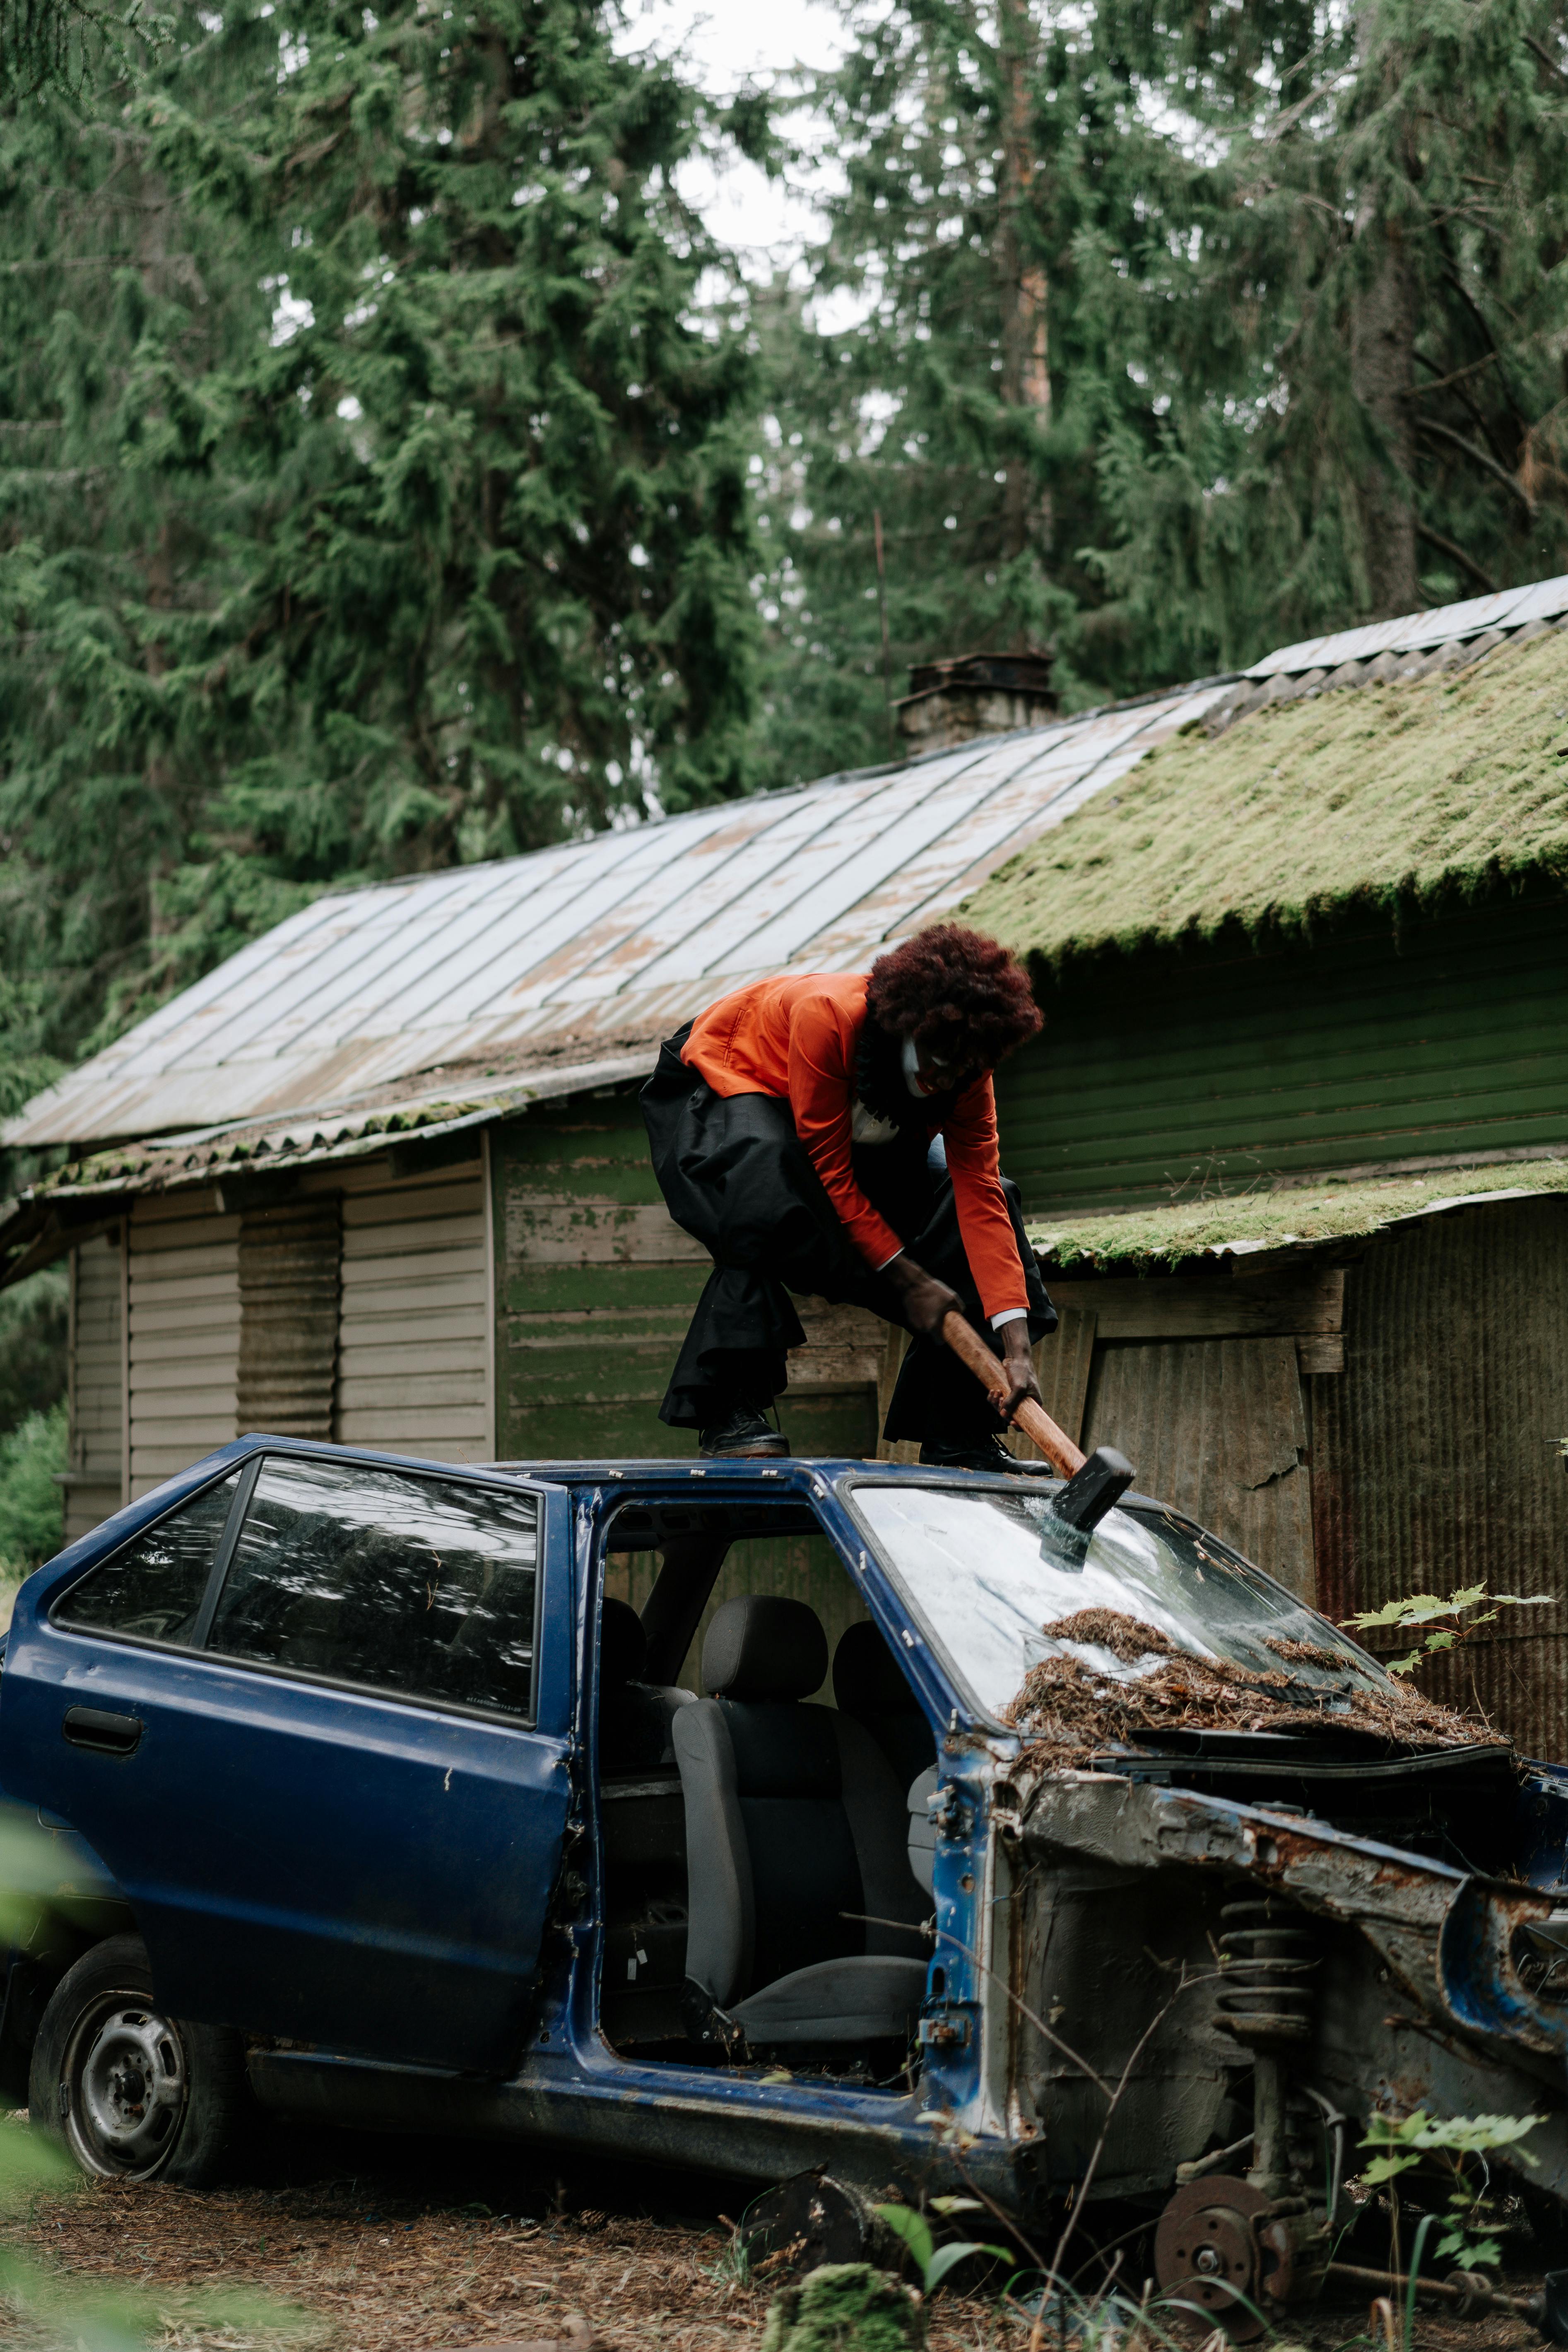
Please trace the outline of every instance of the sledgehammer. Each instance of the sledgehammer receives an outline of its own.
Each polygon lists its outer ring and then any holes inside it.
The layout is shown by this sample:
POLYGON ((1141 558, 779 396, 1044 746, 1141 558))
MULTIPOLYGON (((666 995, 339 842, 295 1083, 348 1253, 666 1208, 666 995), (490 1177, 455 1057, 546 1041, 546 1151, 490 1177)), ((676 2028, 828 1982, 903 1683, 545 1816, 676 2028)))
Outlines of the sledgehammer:
MULTIPOLYGON (((1116 1449, 1101 1446, 1087 1456, 1037 1402, 1026 1399, 1016 1410, 1013 1423, 1028 1437, 1066 1483, 1051 1501, 1056 1516, 1087 1534, 1119 1499, 1135 1477, 1133 1468, 1116 1449)), ((995 1399, 1005 1398, 1009 1385, 1001 1364, 966 1318, 954 1309, 944 1315, 940 1336, 995 1399)))

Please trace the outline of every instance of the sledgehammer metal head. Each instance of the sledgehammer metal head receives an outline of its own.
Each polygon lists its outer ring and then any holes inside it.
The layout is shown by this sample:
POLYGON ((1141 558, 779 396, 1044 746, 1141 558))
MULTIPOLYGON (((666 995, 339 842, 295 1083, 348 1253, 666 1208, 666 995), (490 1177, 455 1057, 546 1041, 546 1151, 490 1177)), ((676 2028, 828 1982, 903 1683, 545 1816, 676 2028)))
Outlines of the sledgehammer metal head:
POLYGON ((1136 1476, 1132 1466, 1120 1452, 1110 1446, 1099 1446, 1050 1500, 1054 1515, 1087 1537, 1116 1503, 1136 1476))

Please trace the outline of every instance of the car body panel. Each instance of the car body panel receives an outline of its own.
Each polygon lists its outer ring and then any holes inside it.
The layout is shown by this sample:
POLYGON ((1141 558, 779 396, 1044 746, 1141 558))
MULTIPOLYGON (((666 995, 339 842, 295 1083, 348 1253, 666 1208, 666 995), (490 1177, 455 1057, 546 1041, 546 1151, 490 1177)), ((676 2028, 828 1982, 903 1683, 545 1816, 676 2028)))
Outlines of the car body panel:
POLYGON ((566 1497, 543 1491, 538 1728, 251 1668, 205 1654, 148 1645, 51 1623, 47 1612, 71 1577, 39 1576, 19 1601, 5 1664, 0 1713, 0 1785, 61 1821, 91 1823, 93 1847, 129 1902, 152 1960, 159 1998, 177 2015, 411 2063, 495 2070, 516 2053, 537 1980, 539 1952, 567 1812, 572 1586, 566 1497), (60 1734, 65 1709, 81 1705, 125 1716, 143 1727, 133 1754, 114 1756, 71 1745, 60 1734))

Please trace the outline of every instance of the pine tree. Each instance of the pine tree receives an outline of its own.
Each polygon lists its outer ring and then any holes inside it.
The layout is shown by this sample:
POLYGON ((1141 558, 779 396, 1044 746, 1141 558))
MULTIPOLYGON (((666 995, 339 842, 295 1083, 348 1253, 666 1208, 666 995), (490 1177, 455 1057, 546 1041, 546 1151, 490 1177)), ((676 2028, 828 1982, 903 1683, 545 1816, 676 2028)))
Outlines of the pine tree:
POLYGON ((491 0, 472 11, 400 0, 381 18, 309 0, 293 16, 276 95, 222 147, 171 104, 155 109, 156 151, 170 173, 207 205, 231 209, 273 244, 279 315, 274 335, 221 385, 248 469, 271 485, 257 565, 231 619, 225 681, 269 740, 226 793, 224 815, 299 872, 353 864, 400 867, 507 853, 658 802, 666 808, 744 790, 753 635, 748 491, 749 365, 742 336, 721 318, 690 321, 698 279, 718 258, 671 184, 699 121, 693 98, 669 71, 615 55, 602 15, 581 0, 491 0))
POLYGON ((60 100, 0 116, 0 824, 9 840, 1 922, 8 971, 47 978, 44 1049, 73 1054, 331 883, 501 854, 626 816, 747 789, 756 557, 746 482, 752 363, 735 324, 695 295, 717 257, 671 184, 701 109, 672 71, 616 53, 604 14, 585 0, 509 0, 469 12, 399 0, 383 16, 316 0, 247 1, 219 20, 190 12, 130 84, 96 88, 82 121, 60 100))
POLYGON ((1069 706, 1246 663, 1275 643, 1568 568, 1563 529, 1568 46, 1542 0, 1368 0, 1356 16, 1301 0, 1258 0, 1218 13, 1194 0, 1105 0, 1069 17, 1034 0, 905 0, 851 14, 852 50, 824 94, 847 184, 813 264, 812 296, 861 300, 858 325, 814 331, 809 306, 780 289, 767 315, 779 417, 765 517, 773 550, 769 739, 784 773, 888 756, 875 523, 882 521, 893 691, 907 661, 972 647, 1048 644, 1069 706))
POLYGON ((1105 480, 1124 542, 1103 568, 1123 610, 1152 631, 1172 610, 1184 614, 1192 665, 1250 658, 1268 645, 1557 573, 1568 567, 1563 399, 1568 334, 1568 51, 1554 14, 1537 0, 1368 0, 1356 17, 1326 20, 1270 90, 1257 121, 1232 126, 1219 235, 1191 287, 1194 317, 1245 335, 1251 395, 1225 413, 1211 401, 1173 414, 1157 454, 1114 449, 1105 480))

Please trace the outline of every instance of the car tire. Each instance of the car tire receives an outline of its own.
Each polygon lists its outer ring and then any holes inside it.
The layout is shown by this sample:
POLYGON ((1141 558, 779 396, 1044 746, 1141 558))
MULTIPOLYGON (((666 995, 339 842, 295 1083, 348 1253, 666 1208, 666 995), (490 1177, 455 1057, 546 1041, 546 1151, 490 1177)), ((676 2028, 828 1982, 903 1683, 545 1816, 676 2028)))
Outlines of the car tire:
POLYGON ((244 2056, 239 2036, 230 2031, 168 2017, 155 2007, 151 1965, 140 1937, 121 1934, 91 1947, 61 1979, 44 2010, 31 2059, 28 2086, 29 2120, 90 2176, 132 2180, 159 2179, 186 2187, 203 2187, 217 2176, 246 2098, 244 2056))

